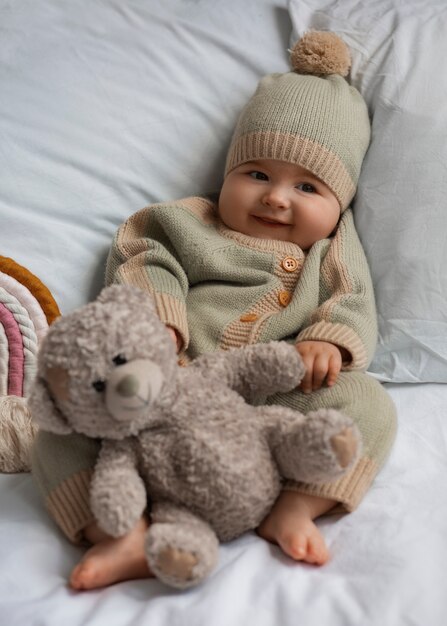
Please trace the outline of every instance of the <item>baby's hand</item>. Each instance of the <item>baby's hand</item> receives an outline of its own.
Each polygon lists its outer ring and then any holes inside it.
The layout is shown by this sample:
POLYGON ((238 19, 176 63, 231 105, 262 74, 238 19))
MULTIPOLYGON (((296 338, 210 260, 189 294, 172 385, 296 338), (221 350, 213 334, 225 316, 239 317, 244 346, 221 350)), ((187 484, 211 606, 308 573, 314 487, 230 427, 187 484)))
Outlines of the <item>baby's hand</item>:
POLYGON ((296 344, 296 348, 302 358, 306 371, 299 387, 303 392, 307 394, 320 389, 325 379, 328 388, 335 384, 342 365, 342 350, 343 354, 347 352, 326 341, 303 341, 296 344))
POLYGON ((167 329, 176 347, 177 354, 179 352, 182 345, 182 340, 180 336, 174 328, 169 326, 166 326, 167 329))

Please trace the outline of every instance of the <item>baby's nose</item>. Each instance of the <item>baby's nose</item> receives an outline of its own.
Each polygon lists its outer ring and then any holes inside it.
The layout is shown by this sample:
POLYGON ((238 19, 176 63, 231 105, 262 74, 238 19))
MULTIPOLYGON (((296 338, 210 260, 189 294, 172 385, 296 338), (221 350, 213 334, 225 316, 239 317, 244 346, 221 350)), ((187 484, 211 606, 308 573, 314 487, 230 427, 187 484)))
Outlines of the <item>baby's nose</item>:
POLYGON ((284 190, 280 188, 271 188, 264 196, 264 203, 268 206, 273 208, 282 209, 288 208, 290 205, 290 201, 288 193, 284 190))

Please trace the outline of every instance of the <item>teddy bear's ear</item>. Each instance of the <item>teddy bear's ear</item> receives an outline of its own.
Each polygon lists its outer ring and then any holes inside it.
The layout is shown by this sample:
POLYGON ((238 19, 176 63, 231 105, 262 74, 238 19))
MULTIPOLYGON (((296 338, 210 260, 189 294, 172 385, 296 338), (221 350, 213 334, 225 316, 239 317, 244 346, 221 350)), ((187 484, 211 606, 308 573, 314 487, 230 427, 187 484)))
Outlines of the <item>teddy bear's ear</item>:
POLYGON ((115 284, 104 288, 98 296, 97 301, 105 304, 109 303, 116 304, 121 304, 131 306, 150 308, 155 311, 155 304, 151 295, 147 292, 137 287, 131 285, 115 284))
MULTIPOLYGON (((28 406, 31 412, 32 418, 42 430, 48 431, 57 434, 63 435, 72 433, 73 429, 69 426, 62 413, 55 404, 45 380, 40 377, 34 381, 33 388, 28 401, 28 406)), ((62 389, 59 389, 59 394, 63 393, 62 389)), ((53 387, 56 385, 53 382, 53 387)))
POLYGON ((46 370, 45 378, 52 397, 58 400, 65 401, 69 399, 68 385, 69 381, 69 375, 68 371, 61 367, 51 367, 46 370))

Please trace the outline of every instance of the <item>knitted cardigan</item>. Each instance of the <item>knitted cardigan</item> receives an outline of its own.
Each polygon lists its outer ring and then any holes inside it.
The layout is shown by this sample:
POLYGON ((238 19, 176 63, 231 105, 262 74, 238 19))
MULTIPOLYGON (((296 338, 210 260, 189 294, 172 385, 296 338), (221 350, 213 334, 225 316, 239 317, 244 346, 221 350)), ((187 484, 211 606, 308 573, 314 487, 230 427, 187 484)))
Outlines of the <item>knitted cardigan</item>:
MULTIPOLYGON (((376 342, 376 320, 372 285, 365 257, 355 230, 351 210, 344 211, 334 236, 316 243, 306 253, 293 243, 252 238, 226 228, 217 215, 216 204, 207 198, 194 197, 171 203, 152 205, 131 216, 119 229, 113 242, 107 265, 107 282, 131 283, 154 294, 161 319, 178 330, 184 341, 183 363, 202 352, 275 339, 284 339, 292 342, 310 339, 328 341, 349 350, 352 359, 343 364, 343 370, 360 370, 340 379, 338 385, 315 394, 282 394, 288 398, 273 397, 268 400, 305 412, 312 409, 350 406, 353 419, 360 415, 364 454, 358 465, 341 480, 325 485, 286 485, 285 488, 335 500, 341 503, 341 510, 353 510, 358 504, 388 454, 395 432, 395 411, 388 396, 377 382, 361 372, 369 364, 376 342)), ((89 505, 89 482, 98 451, 98 441, 76 435, 60 437, 40 431, 33 455, 33 474, 41 488, 50 513, 72 541, 78 541, 83 528, 93 520, 89 505)))
POLYGON ((316 242, 306 253, 295 243, 250 237, 227 228, 218 217, 216 202, 204 197, 191 197, 174 202, 151 205, 135 213, 122 224, 113 241, 106 268, 106 283, 118 282, 132 284, 148 291, 154 296, 160 318, 179 332, 183 340, 184 356, 191 359, 204 352, 273 340, 303 341, 308 340, 323 340, 345 348, 352 358, 342 366, 346 370, 365 370, 371 360, 376 343, 377 331, 373 287, 366 259, 355 229, 351 209, 344 211, 334 236, 316 242))

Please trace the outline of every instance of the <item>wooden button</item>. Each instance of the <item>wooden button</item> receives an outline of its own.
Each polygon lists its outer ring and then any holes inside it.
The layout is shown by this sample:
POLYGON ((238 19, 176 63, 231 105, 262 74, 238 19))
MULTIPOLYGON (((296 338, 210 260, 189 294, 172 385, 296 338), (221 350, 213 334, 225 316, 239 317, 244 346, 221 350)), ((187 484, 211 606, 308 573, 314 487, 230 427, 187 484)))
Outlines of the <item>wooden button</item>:
POLYGON ((295 258, 291 257, 288 257, 284 258, 281 264, 284 270, 288 271, 289 272, 293 272, 297 270, 298 266, 298 262, 295 258))
POLYGON ((278 300, 281 305, 285 307, 289 304, 291 299, 291 295, 290 292, 286 291, 280 291, 278 295, 278 300))
POLYGON ((250 314, 246 314, 240 317, 240 321, 245 322, 252 322, 257 320, 259 316, 253 313, 250 314))

